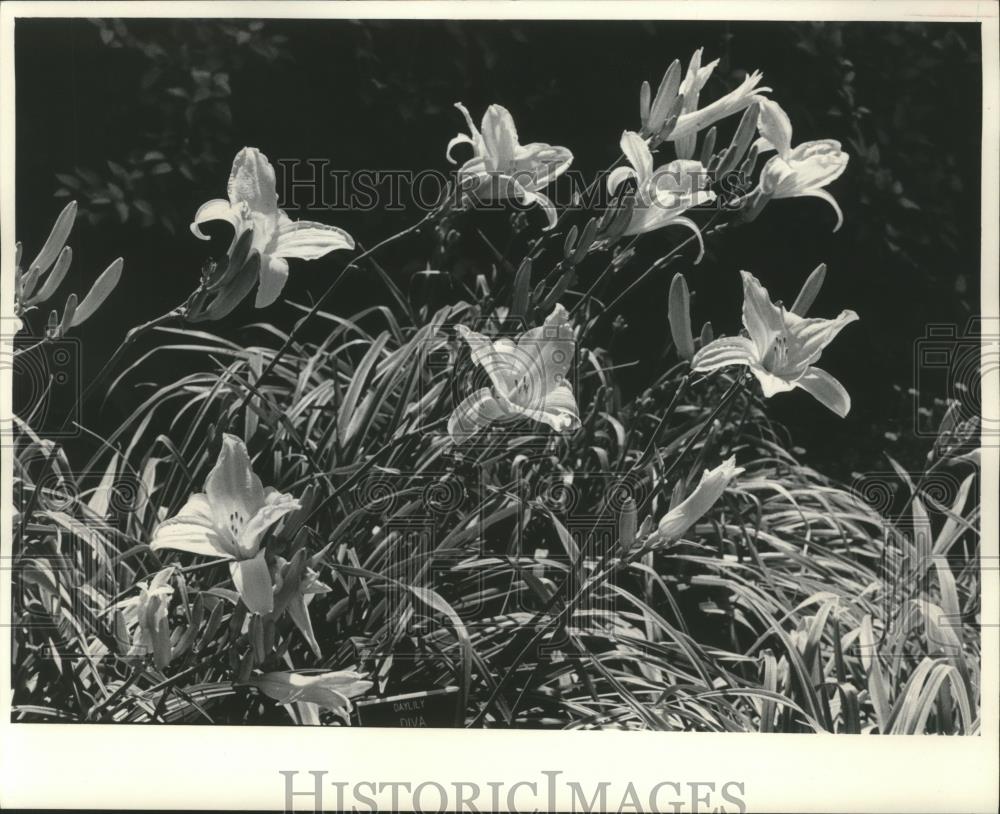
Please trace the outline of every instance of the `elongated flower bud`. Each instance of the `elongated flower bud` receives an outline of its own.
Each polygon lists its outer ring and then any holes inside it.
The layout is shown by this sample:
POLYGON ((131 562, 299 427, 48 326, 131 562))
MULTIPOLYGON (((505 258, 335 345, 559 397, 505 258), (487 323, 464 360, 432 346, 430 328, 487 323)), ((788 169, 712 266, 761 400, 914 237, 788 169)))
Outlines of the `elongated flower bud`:
POLYGON ((259 254, 252 252, 250 258, 244 263, 243 267, 232 281, 218 292, 216 296, 204 311, 190 316, 193 321, 198 321, 222 319, 230 313, 244 300, 258 280, 261 259, 259 254))
POLYGON ((575 247, 579 232, 578 227, 574 225, 568 231, 564 243, 563 251, 564 259, 568 260, 573 256, 575 247))
POLYGON ((705 471, 698 485, 692 493, 678 505, 667 513, 659 522, 657 532, 662 543, 668 543, 681 537, 684 533, 707 513, 726 490, 731 480, 744 471, 735 465, 735 459, 731 457, 715 468, 705 471))
POLYGON ((80 325, 96 312, 115 288, 120 280, 123 266, 123 258, 116 258, 97 279, 84 299, 77 308, 71 322, 72 327, 80 325))
POLYGON ((714 332, 710 321, 706 321, 701 328, 699 342, 703 346, 714 340, 714 332))
POLYGON ((69 295, 66 301, 62 317, 57 330, 59 336, 64 336, 72 326, 77 307, 78 299, 76 293, 69 295))
POLYGON ((596 218, 591 218, 584 227, 572 258, 572 263, 575 265, 581 263, 593 244, 598 226, 598 222, 596 218))
POLYGON ((44 245, 38 255, 29 267, 38 267, 42 273, 48 270, 65 244, 74 223, 77 211, 77 201, 71 201, 66 205, 57 218, 44 245))
POLYGON ((648 81, 644 80, 640 90, 640 121, 643 131, 647 129, 651 107, 651 87, 648 81))
POLYGON ((714 150, 717 136, 717 128, 713 126, 706 133, 702 143, 702 148, 700 156, 700 160, 703 165, 708 166, 714 154, 714 150))
POLYGON ((253 228, 248 228, 235 239, 228 253, 225 266, 221 266, 215 269, 215 272, 208 281, 208 290, 217 290, 229 284, 242 270, 249 256, 251 250, 253 238, 253 228))
POLYGON ((61 251, 52 270, 47 277, 36 295, 32 297, 30 292, 25 292, 25 297, 33 304, 38 304, 44 302, 55 293, 69 269, 73 257, 72 249, 66 245, 61 251))
POLYGON ((743 159, 750 145, 754 135, 759 115, 759 105, 755 102, 745 110, 731 142, 717 170, 718 176, 723 176, 734 169, 743 159))
POLYGON ((801 317, 805 317, 821 290, 826 274, 826 264, 820 264, 809 276, 800 291, 791 309, 791 312, 801 317))
POLYGON ((620 514, 619 521, 619 541, 623 556, 627 555, 629 551, 633 548, 636 540, 637 522, 637 508, 635 500, 629 496, 625 501, 620 514))
POLYGON ((668 319, 673 341, 680 357, 689 361, 694 355, 695 350, 690 318, 690 294, 683 274, 677 273, 672 280, 668 300, 668 319))
POLYGON ((668 116, 669 109, 677 97, 677 93, 681 80, 681 66, 679 61, 675 59, 665 72, 651 105, 644 133, 650 135, 654 135, 660 132, 668 116))
POLYGON ((515 276, 509 316, 516 318, 526 317, 530 298, 530 287, 532 268, 531 258, 524 258, 515 276))

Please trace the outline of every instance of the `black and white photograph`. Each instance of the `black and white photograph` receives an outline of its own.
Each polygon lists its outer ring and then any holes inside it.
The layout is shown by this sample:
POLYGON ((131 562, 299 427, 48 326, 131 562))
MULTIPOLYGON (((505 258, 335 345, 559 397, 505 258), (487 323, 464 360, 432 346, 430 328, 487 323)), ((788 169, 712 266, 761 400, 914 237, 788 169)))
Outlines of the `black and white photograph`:
MULTIPOLYGON (((3 10, 2 112, 3 714, 4 738, 134 738, 135 749, 167 737, 171 751, 150 753, 159 787, 181 780, 203 737, 264 752, 297 738, 338 745, 310 764, 266 762, 270 795, 252 807, 312 810, 779 811, 760 788, 796 771, 775 761, 766 780, 749 753, 843 748, 842 765, 894 743, 929 762, 885 771, 879 793, 837 810, 994 810, 997 803, 997 473, 1000 322, 997 294, 997 8, 962 2, 894 4, 906 14, 856 17, 813 2, 811 15, 734 3, 732 18, 710 4, 639 4, 634 14, 585 3, 483 4, 444 4, 12 3, 3 10), (482 748, 483 773, 524 742, 621 753, 614 776, 557 777, 568 752, 505 784, 450 774, 415 786, 391 768, 437 746, 482 748), (628 752, 661 749, 679 750, 713 735, 744 773, 663 772, 659 785, 629 777, 628 752), (910 796, 953 743, 982 783, 918 807, 910 796), (364 742, 369 776, 338 775, 335 754, 364 742)), ((12 791, 26 763, 7 754, 2 804, 63 799, 41 779, 12 791)), ((102 777, 92 791, 108 806, 121 754, 74 746, 102 777)), ((788 801, 788 810, 834 810, 826 796, 788 801)), ((838 767, 823 782, 851 785, 838 767)))

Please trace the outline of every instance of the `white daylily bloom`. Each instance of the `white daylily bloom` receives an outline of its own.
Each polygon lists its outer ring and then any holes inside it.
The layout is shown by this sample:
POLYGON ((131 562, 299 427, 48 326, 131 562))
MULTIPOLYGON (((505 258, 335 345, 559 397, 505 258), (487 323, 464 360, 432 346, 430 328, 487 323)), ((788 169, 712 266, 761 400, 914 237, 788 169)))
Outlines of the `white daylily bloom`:
POLYGON ((853 310, 844 310, 835 319, 803 318, 772 302, 766 290, 752 274, 742 271, 744 292, 743 323, 749 337, 722 337, 707 344, 695 354, 692 365, 695 371, 710 371, 733 365, 746 365, 761 384, 765 398, 797 388, 803 389, 841 417, 847 416, 851 405, 850 395, 833 376, 813 365, 824 349, 846 325, 860 318, 853 310))
POLYGON ((477 129, 466 107, 460 103, 455 104, 466 119, 470 134, 457 134, 447 145, 446 156, 451 163, 457 163, 450 157, 454 147, 462 143, 472 145, 473 156, 460 167, 459 176, 463 181, 463 188, 482 200, 493 200, 514 197, 528 204, 537 204, 542 207, 548 220, 548 228, 553 228, 557 219, 555 207, 551 200, 540 191, 564 172, 571 164, 574 156, 568 148, 541 143, 520 144, 512 116, 504 107, 494 104, 489 107, 482 120, 481 130, 477 129))
POLYGON ((152 654, 157 667, 162 669, 169 665, 172 654, 168 616, 169 605, 174 589, 168 583, 173 574, 174 566, 161 569, 149 582, 138 582, 139 595, 120 601, 115 607, 121 610, 126 629, 133 631, 128 656, 143 656, 152 654))
POLYGON ((373 682, 366 680, 364 674, 346 670, 307 675, 283 671, 266 673, 247 682, 269 697, 285 705, 296 703, 312 704, 342 714, 349 712, 352 706, 350 699, 363 695, 372 688, 373 682))
POLYGON ((705 470, 699 483, 691 494, 677 506, 671 510, 659 521, 656 532, 658 543, 669 542, 679 539, 684 533, 707 513, 727 489, 731 481, 745 470, 735 465, 735 458, 732 456, 713 469, 705 470))
POLYGON ((265 489, 254 472, 244 442, 235 436, 225 433, 218 461, 206 479, 205 492, 193 494, 176 516, 161 523, 154 533, 150 546, 155 550, 166 548, 230 560, 230 572, 236 588, 250 611, 263 614, 273 610, 273 586, 261 542, 265 533, 286 514, 300 508, 299 500, 269 487, 265 489))
POLYGON ((837 220, 834 231, 838 230, 844 221, 842 211, 833 196, 823 188, 839 177, 846 169, 849 157, 842 149, 839 141, 828 139, 804 142, 796 147, 791 147, 792 127, 789 117, 776 101, 761 99, 758 129, 761 136, 756 143, 760 151, 777 150, 777 155, 772 157, 763 168, 759 188, 766 198, 817 197, 829 203, 836 212, 837 220))
POLYGON ((618 167, 609 174, 607 181, 609 194, 613 196, 620 185, 630 178, 634 178, 638 186, 630 223, 623 234, 628 235, 642 234, 671 225, 681 225, 693 231, 700 245, 700 251, 696 262, 700 261, 704 251, 704 244, 698 225, 682 214, 689 209, 715 200, 715 193, 705 189, 710 179, 703 165, 697 161, 678 159, 654 170, 652 153, 645 140, 636 132, 625 130, 619 144, 631 167, 618 167))
POLYGON ((703 67, 700 66, 701 49, 693 57, 686 76, 679 91, 686 94, 681 113, 668 139, 674 142, 683 141, 695 135, 702 130, 729 116, 742 111, 756 101, 765 99, 761 94, 771 91, 769 87, 757 87, 764 75, 757 70, 746 76, 739 86, 720 98, 700 109, 696 109, 699 94, 718 62, 718 59, 703 67), (691 91, 695 102, 689 106, 687 95, 691 91))
POLYGON ((287 280, 289 267, 287 260, 291 258, 315 260, 334 250, 354 248, 354 241, 346 232, 336 227, 310 221, 293 221, 279 208, 274 169, 266 157, 257 148, 245 147, 235 156, 228 185, 228 199, 212 199, 198 209, 191 227, 194 236, 206 240, 210 238, 200 230, 200 224, 214 220, 225 220, 235 228, 237 240, 247 228, 253 230, 252 248, 260 254, 259 284, 255 304, 258 309, 272 304, 279 296, 287 280))
POLYGON ((461 402, 449 417, 448 430, 456 444, 493 422, 527 417, 563 433, 579 426, 579 411, 570 384, 565 380, 575 352, 575 340, 568 313, 562 305, 557 304, 542 326, 525 331, 517 339, 503 338, 494 341, 462 325, 456 326, 456 331, 470 347, 473 362, 484 368, 493 386, 479 389, 461 402))

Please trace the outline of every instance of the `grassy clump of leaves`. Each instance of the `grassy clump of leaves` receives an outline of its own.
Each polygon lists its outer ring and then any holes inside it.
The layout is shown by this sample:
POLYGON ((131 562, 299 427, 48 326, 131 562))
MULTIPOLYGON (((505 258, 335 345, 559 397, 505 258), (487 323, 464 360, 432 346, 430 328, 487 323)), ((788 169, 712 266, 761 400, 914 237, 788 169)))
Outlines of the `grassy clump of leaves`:
MULTIPOLYGON (((798 462, 743 365, 766 366, 772 353, 797 355, 787 386, 801 382, 800 357, 816 358, 784 320, 804 317, 823 282, 823 267, 809 276, 789 313, 751 303, 744 319, 754 353, 719 369, 696 361, 719 350, 710 324, 694 336, 685 276, 675 274, 666 306, 675 360, 633 397, 626 394, 599 332, 628 294, 711 237, 750 223, 775 192, 772 157, 751 192, 758 150, 753 133, 789 124, 774 103, 752 97, 759 72, 729 93, 742 113, 728 146, 717 151, 714 125, 702 140, 700 171, 675 172, 683 205, 656 211, 649 201, 653 155, 681 125, 680 62, 673 62, 653 100, 647 83, 639 94, 643 133, 623 133, 621 146, 635 170, 619 167, 615 201, 584 223, 566 224, 583 205, 557 216, 549 203, 549 229, 532 239, 521 211, 503 253, 484 240, 495 262, 470 288, 448 272, 420 271, 411 281, 451 283, 441 307, 418 303, 373 259, 377 251, 407 236, 436 237, 435 265, 453 266, 470 200, 446 195, 420 222, 356 255, 288 331, 268 322, 251 325, 251 342, 238 343, 208 331, 258 287, 258 307, 273 303, 283 284, 261 195, 243 203, 226 261, 205 263, 199 286, 181 305, 135 328, 80 397, 86 399, 142 340, 160 340, 117 376, 111 390, 153 358, 185 372, 160 382, 81 467, 19 419, 14 446, 18 515, 15 525, 14 718, 20 720, 335 724, 348 721, 349 698, 455 687, 457 725, 562 728, 601 727, 730 732, 977 733, 979 726, 977 431, 954 406, 922 472, 892 471, 850 490, 798 462), (348 316, 323 309, 343 277, 356 269, 387 290, 386 303, 348 316), (695 232, 613 295, 642 235, 676 224, 695 232), (475 391, 499 413, 469 436, 460 422, 475 391), (509 360, 552 328, 549 358, 536 349, 535 370, 518 371, 509 360), (543 423, 509 420, 531 413, 535 385, 552 406, 543 423), (709 469, 722 473, 719 490, 690 509, 709 469), (754 335, 768 317, 782 319, 781 340, 754 335), (679 213, 716 202, 702 226, 679 213), (510 370, 489 370, 489 347, 510 370), (215 544, 188 539, 208 525, 215 544), (726 184, 735 171, 746 187, 726 184)), ((274 171, 260 151, 245 147, 234 160, 235 190, 274 186, 274 171)), ((69 232, 59 225, 21 283, 24 317, 36 307, 32 291, 69 232)), ((88 317, 116 283, 120 262, 104 273, 80 308, 88 317)), ((328 250, 355 248, 346 232, 300 221, 298 228, 326 237, 328 250)), ((847 165, 835 141, 813 142, 835 175, 847 165)), ((483 121, 515 138, 510 112, 492 105, 483 121)), ((72 298, 60 323, 54 311, 47 340, 81 321, 72 298)), ((850 401, 828 382, 825 403, 843 416, 850 401)), ((746 300, 770 297, 751 274, 743 275, 746 300)), ((573 157, 567 149, 535 144, 523 148, 534 155, 573 157)), ((838 331, 855 313, 819 322, 838 331)), ((792 192, 814 194, 809 175, 792 192)), ((511 140, 491 161, 515 155, 511 140)))
MULTIPOLYGON (((902 471, 878 485, 896 498, 878 505, 797 462, 750 385, 727 371, 699 379, 682 360, 631 401, 623 398, 606 352, 581 349, 572 374, 581 409, 581 428, 561 437, 520 424, 499 424, 462 445, 450 443, 444 424, 475 373, 454 325, 501 334, 519 322, 483 292, 480 300, 449 305, 433 313, 375 307, 348 318, 315 310, 312 340, 259 324, 260 341, 247 347, 190 327, 159 329, 164 342, 146 355, 194 356, 204 368, 158 388, 104 443, 94 459, 75 471, 57 446, 19 426, 15 476, 20 506, 14 546, 20 596, 14 620, 15 720, 246 722, 307 722, 293 706, 281 707, 251 687, 254 671, 355 668, 371 676, 378 695, 457 686, 463 725, 570 728, 602 727, 721 732, 976 733, 979 726, 978 495, 974 457, 940 442, 919 477, 902 471), (225 430, 245 439, 263 482, 300 497, 304 507, 277 527, 266 546, 299 567, 307 563, 330 589, 311 598, 316 651, 284 613, 249 617, 223 565, 150 550, 152 530, 201 488, 225 430), (689 492, 706 466, 732 453, 745 469, 720 502, 680 540, 660 550, 632 549, 628 516, 657 518, 689 492), (133 651, 122 603, 163 567, 173 564, 167 663, 133 651), (941 477, 956 487, 943 495, 941 477)), ((531 323, 544 303, 533 300, 526 312, 531 323)))

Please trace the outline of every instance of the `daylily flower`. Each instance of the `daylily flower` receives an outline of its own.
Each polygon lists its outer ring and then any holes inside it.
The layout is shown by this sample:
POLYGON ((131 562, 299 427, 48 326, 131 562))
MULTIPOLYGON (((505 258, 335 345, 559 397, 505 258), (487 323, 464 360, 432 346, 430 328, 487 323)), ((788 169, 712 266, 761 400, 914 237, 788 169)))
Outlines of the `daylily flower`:
POLYGON ((733 479, 743 472, 743 468, 735 466, 735 458, 731 456, 721 464, 713 469, 705 470, 699 483, 691 494, 662 518, 659 522, 655 533, 657 545, 677 540, 692 526, 706 514, 723 494, 733 479))
POLYGON ((236 231, 235 240, 247 229, 253 229, 252 249, 260 254, 259 284, 255 302, 257 309, 272 304, 279 296, 287 280, 289 268, 287 260, 291 258, 315 260, 334 250, 355 248, 353 239, 341 229, 312 221, 293 221, 279 208, 274 169, 266 157, 257 148, 245 147, 235 156, 228 185, 228 199, 212 199, 198 209, 190 228, 195 236, 204 240, 210 239, 200 229, 200 224, 214 220, 228 221, 236 231))
POLYGON ((328 592, 332 589, 320 581, 316 572, 303 563, 300 568, 296 568, 296 563, 290 563, 278 555, 275 559, 276 611, 282 604, 286 607, 291 618, 318 658, 322 658, 322 654, 314 633, 313 626, 308 611, 308 607, 314 595, 328 592))
POLYGON ((457 444, 492 422, 526 417, 564 433, 579 426, 579 412, 570 384, 565 380, 575 352, 574 336, 566 308, 557 304, 542 326, 528 330, 515 339, 503 338, 494 341, 462 325, 456 326, 456 331, 469 346, 473 362, 484 368, 493 386, 479 389, 461 402, 449 417, 448 428, 452 438, 457 444))
POLYGON ((172 656, 169 624, 167 618, 169 605, 174 589, 168 584, 175 569, 171 566, 161 570, 148 582, 140 582, 137 586, 140 592, 138 596, 125 599, 114 606, 121 610, 126 629, 133 631, 131 643, 127 656, 144 656, 152 653, 157 668, 162 669, 169 665, 172 656))
POLYGON ((761 384, 765 398, 797 388, 802 388, 842 418, 850 411, 851 398, 839 381, 813 364, 843 327, 859 318, 854 311, 844 310, 835 319, 803 318, 772 302, 766 290, 753 275, 743 270, 744 303, 743 308, 743 323, 749 336, 719 338, 707 344, 695 354, 692 365, 695 371, 709 371, 733 365, 746 365, 761 384))
POLYGON ((845 171, 849 158, 841 149, 840 141, 829 139, 804 142, 795 148, 791 147, 792 125, 785 111, 774 101, 762 99, 758 123, 760 137, 756 143, 760 151, 777 150, 777 155, 772 157, 763 168, 759 188, 760 194, 765 198, 817 197, 829 203, 836 212, 837 220, 834 231, 838 230, 844 221, 842 211, 833 196, 823 188, 831 183, 845 171))
POLYGON ((689 209, 713 201, 716 196, 714 192, 704 189, 710 180, 704 166, 698 161, 680 159, 654 170, 652 153, 645 140, 637 132, 625 131, 622 136, 620 146, 630 165, 615 168, 609 175, 607 181, 609 193, 613 196, 620 185, 630 178, 635 178, 637 185, 636 198, 629 223, 623 234, 628 235, 642 234, 670 225, 681 225, 693 231, 700 245, 700 251, 696 262, 700 261, 704 251, 704 244, 698 225, 682 214, 689 209))
POLYGON ((686 76, 679 89, 685 96, 681 114, 669 136, 669 140, 676 142, 685 140, 721 120, 748 107, 754 102, 765 98, 761 94, 769 92, 771 88, 758 86, 763 77, 762 72, 756 71, 746 76, 738 87, 701 109, 697 109, 698 96, 718 62, 718 59, 701 68, 701 48, 693 56, 686 76), (692 93, 693 103, 689 104, 687 93, 692 93))
POLYGON ((249 684, 259 689, 262 693, 284 705, 305 703, 328 709, 347 719, 347 714, 352 708, 351 699, 364 694, 372 688, 373 682, 365 679, 363 674, 353 671, 336 671, 310 675, 288 672, 272 672, 250 679, 249 684))
POLYGON ((489 107, 482 120, 481 131, 477 129, 466 107, 460 103, 455 104, 466 119, 470 134, 457 134, 447 145, 446 156, 451 163, 456 163, 450 154, 456 145, 465 143, 472 146, 474 155, 459 168, 459 176, 465 190, 481 200, 496 200, 514 197, 528 204, 537 204, 542 207, 548 220, 548 228, 554 227, 557 219, 555 207, 551 200, 540 191, 564 172, 571 164, 574 156, 568 148, 541 143, 520 144, 512 116, 504 107, 494 104, 489 107))
POLYGON ((250 611, 263 614, 273 610, 272 582, 261 541, 265 533, 284 516, 300 507, 299 500, 269 487, 265 489, 254 472, 244 442, 235 436, 225 433, 218 461, 206 479, 204 493, 193 494, 175 517, 164 521, 156 530, 150 545, 154 550, 166 548, 230 560, 230 572, 237 590, 250 611))

